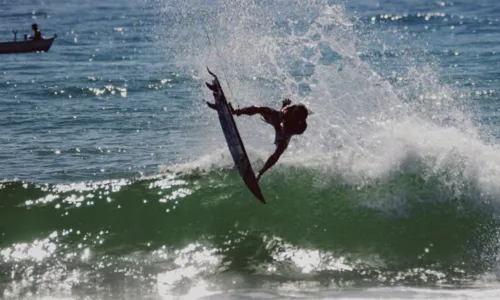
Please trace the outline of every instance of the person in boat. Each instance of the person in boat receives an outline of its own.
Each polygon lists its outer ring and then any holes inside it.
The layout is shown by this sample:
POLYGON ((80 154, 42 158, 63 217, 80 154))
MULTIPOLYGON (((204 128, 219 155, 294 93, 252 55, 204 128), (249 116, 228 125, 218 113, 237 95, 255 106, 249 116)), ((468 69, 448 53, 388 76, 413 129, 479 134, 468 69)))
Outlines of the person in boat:
POLYGON ((35 22, 33 25, 32 23, 32 28, 34 31, 34 36, 31 38, 34 40, 41 40, 42 38, 41 31, 39 29, 37 24, 35 22))
MULTIPOLYGON (((291 99, 284 99, 282 102, 282 106, 279 111, 269 107, 265 107, 251 106, 239 109, 235 109, 229 104, 230 109, 232 114, 239 116, 244 115, 251 115, 260 114, 265 122, 274 127, 275 133, 275 139, 274 143, 276 146, 274 153, 269 157, 260 171, 256 175, 257 180, 260 180, 261 176, 268 170, 275 165, 288 146, 292 136, 301 134, 306 130, 307 126, 306 120, 309 112, 305 105, 299 104, 291 105, 291 99)), ((207 105, 212 109, 216 109, 215 105, 207 101, 207 105)))

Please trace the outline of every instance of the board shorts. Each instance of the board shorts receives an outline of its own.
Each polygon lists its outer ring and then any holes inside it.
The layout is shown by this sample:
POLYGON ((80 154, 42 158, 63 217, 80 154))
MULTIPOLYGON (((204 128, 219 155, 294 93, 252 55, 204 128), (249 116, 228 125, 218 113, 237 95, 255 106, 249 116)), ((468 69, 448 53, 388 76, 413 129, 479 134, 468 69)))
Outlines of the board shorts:
POLYGON ((280 142, 284 141, 286 142, 286 146, 288 146, 289 143, 291 138, 291 135, 286 135, 281 133, 281 135, 277 130, 275 133, 275 139, 274 144, 276 145, 280 142))

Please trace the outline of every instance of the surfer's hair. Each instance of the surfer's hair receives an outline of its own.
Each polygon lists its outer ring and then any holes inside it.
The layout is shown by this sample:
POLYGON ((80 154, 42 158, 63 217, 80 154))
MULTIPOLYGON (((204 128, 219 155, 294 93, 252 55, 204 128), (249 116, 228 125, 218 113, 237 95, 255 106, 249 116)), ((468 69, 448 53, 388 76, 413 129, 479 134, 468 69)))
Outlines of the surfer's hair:
POLYGON ((291 134, 302 134, 307 128, 307 124, 306 120, 308 115, 308 111, 306 107, 302 104, 297 104, 289 107, 288 110, 289 112, 285 115, 284 126, 286 131, 291 134))
POLYGON ((295 118, 298 119, 305 120, 308 116, 308 111, 304 104, 298 104, 297 105, 293 105, 293 109, 294 108, 292 113, 293 113, 295 118))
POLYGON ((307 122, 304 120, 300 120, 302 121, 290 122, 285 122, 284 126, 287 133, 294 135, 299 135, 303 133, 307 128, 307 122))

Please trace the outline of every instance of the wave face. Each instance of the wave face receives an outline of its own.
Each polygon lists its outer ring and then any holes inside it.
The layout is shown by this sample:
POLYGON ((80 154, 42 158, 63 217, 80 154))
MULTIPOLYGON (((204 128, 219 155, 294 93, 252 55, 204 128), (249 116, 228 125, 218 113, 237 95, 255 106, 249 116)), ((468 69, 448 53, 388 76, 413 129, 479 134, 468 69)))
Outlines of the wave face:
POLYGON ((342 179, 340 174, 322 172, 309 168, 283 165, 261 182, 269 203, 263 206, 244 188, 236 170, 218 167, 167 173, 156 178, 59 185, 41 185, 19 182, 4 182, 1 188, 0 226, 2 234, 0 249, 2 287, 4 296, 27 296, 35 289, 39 293, 55 291, 86 295, 94 293, 116 297, 121 293, 153 294, 160 289, 167 295, 195 296, 199 293, 252 289, 284 288, 291 284, 310 289, 366 286, 466 284, 493 270, 498 252, 498 224, 495 207, 474 183, 450 184, 448 173, 426 178, 421 172, 396 172, 385 179, 354 186, 342 179))

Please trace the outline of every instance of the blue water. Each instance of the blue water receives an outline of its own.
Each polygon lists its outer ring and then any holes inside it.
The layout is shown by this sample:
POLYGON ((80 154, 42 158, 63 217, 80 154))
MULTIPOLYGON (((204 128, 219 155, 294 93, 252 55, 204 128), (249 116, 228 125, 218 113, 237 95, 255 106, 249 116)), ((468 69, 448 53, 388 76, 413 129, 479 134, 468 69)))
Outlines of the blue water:
MULTIPOLYGON (((0 272, 0 299, 40 299, 44 297, 71 299, 270 298, 375 298, 498 298, 498 242, 500 190, 499 111, 500 4, 494 1, 298 1, 109 1, 0 1, 0 42, 13 40, 12 30, 18 30, 18 38, 31 33, 30 24, 37 22, 45 38, 58 34, 50 52, 0 55, 0 272), (294 139, 282 159, 262 180, 261 186, 269 205, 260 207, 231 168, 231 160, 215 114, 203 104, 212 96, 203 84, 210 79, 206 66, 218 74, 229 99, 237 106, 254 105, 278 106, 284 97, 306 104, 312 112, 307 133, 294 139)), ((254 169, 258 169, 273 149, 273 131, 258 118, 236 118, 254 169)))

